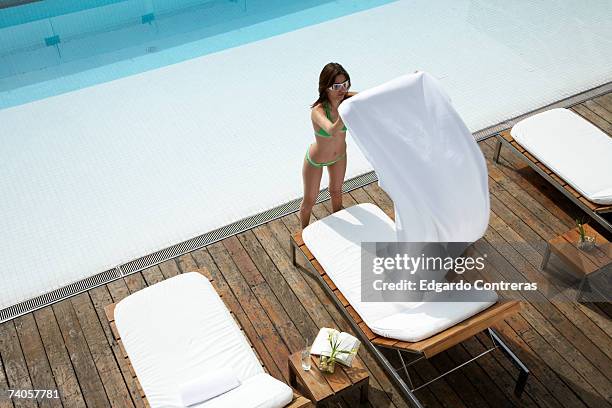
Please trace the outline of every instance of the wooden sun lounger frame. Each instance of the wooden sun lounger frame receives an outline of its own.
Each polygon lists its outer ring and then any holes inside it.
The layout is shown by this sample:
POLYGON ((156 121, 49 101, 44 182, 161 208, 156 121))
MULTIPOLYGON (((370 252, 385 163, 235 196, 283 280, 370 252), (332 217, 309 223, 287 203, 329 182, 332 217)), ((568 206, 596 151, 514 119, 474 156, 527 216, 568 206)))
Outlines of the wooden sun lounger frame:
MULTIPOLYGON (((114 312, 117 302, 109 305, 104 308, 105 314, 110 326, 114 339, 117 343, 123 356, 126 361, 131 375, 136 385, 141 397, 147 408, 150 408, 148 401, 134 370, 128 355, 123 345, 115 323, 114 312)), ((311 401, 293 390, 293 400, 283 408, 310 408, 314 406, 311 401)), ((240 328, 241 327, 238 321, 230 310, 230 313, 240 328)), ((243 332, 243 334, 249 342, 248 336, 243 332)), ((196 271, 200 273, 206 277, 206 275, 200 271, 196 271)), ((253 349, 253 350, 257 356, 257 352, 253 349)), ((211 282, 213 281, 207 277, 211 282)))
POLYGON ((605 205, 594 203, 590 201, 573 188, 564 180, 542 163, 517 142, 510 134, 510 130, 505 130, 496 135, 497 141, 493 159, 495 163, 499 163, 499 158, 502 145, 508 148, 545 179, 602 226, 609 232, 612 233, 612 223, 604 218, 602 214, 608 213, 612 212, 612 205, 605 205))
POLYGON ((504 342, 500 336, 491 326, 508 316, 520 311, 521 303, 517 300, 500 302, 452 327, 424 340, 412 343, 384 337, 374 334, 335 285, 304 243, 301 232, 291 235, 292 259, 293 265, 297 267, 296 252, 299 251, 304 257, 310 273, 319 279, 321 285, 351 325, 364 344, 378 361, 411 404, 417 408, 424 408, 414 393, 418 389, 422 388, 490 352, 499 348, 519 370, 519 374, 514 391, 517 396, 522 395, 529 373, 528 369, 504 342), (485 332, 491 339, 493 346, 482 353, 433 379, 426 382, 418 387, 414 387, 408 373, 408 367, 423 359, 430 358, 443 351, 481 332, 485 332), (396 350, 402 365, 396 369, 383 354, 380 348, 396 350), (405 362, 402 352, 408 352, 416 357, 410 361, 405 362), (399 374, 401 369, 409 381, 408 385, 399 374))

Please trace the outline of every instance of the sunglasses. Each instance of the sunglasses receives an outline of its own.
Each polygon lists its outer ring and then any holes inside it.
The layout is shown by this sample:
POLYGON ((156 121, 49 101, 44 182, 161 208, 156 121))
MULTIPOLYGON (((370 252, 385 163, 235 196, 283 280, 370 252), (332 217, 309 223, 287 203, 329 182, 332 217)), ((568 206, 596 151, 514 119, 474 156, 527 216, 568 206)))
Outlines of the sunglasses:
POLYGON ((342 83, 335 83, 327 89, 334 91, 338 91, 342 89, 347 90, 350 88, 350 81, 348 80, 342 83))

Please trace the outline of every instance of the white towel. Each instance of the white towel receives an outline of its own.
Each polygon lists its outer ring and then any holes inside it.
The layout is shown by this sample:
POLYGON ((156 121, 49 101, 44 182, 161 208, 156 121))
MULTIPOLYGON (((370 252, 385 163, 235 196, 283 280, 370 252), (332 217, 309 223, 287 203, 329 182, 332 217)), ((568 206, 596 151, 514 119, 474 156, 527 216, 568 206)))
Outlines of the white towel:
POLYGON ((179 392, 184 406, 189 406, 209 400, 216 397, 237 387, 241 384, 237 376, 230 369, 221 369, 205 373, 179 386, 179 392))
POLYGON ((403 242, 473 242, 482 237, 488 225, 489 213, 489 196, 486 164, 482 153, 470 132, 450 103, 450 99, 431 75, 421 72, 403 76, 361 93, 343 102, 338 109, 351 135, 377 173, 380 185, 389 195, 394 202, 397 239, 403 242))

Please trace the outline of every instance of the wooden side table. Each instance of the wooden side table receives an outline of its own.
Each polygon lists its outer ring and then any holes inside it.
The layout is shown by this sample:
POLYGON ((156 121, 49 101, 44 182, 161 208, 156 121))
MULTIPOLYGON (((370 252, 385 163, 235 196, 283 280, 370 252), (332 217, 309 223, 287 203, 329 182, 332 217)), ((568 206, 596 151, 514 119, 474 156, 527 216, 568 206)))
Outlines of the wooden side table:
POLYGON ((574 228, 559 236, 547 242, 546 250, 542 261, 541 270, 545 269, 550 257, 551 252, 555 254, 575 270, 582 275, 576 298, 579 302, 585 284, 588 278, 593 275, 606 269, 608 265, 612 264, 612 246, 608 240, 588 225, 584 225, 586 235, 596 236, 596 247, 590 251, 586 251, 578 249, 577 243, 579 239, 579 231, 578 227, 574 228))
POLYGON ((290 384, 295 388, 302 386, 304 394, 318 407, 318 404, 328 402, 335 397, 339 396, 358 388, 360 393, 360 403, 365 403, 368 399, 369 374, 362 361, 358 356, 355 356, 352 368, 346 367, 340 363, 336 363, 334 374, 324 373, 318 369, 319 356, 311 356, 312 362, 310 370, 304 371, 301 365, 301 352, 292 354, 289 358, 289 376, 290 384))

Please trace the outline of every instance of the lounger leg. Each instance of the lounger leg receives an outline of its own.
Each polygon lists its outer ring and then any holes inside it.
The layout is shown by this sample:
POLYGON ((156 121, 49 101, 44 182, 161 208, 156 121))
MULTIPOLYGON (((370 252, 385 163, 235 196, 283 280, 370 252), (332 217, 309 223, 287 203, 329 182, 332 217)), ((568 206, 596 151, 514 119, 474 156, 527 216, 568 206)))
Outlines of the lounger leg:
POLYGON ((360 388, 360 402, 361 404, 365 404, 368 402, 369 398, 369 382, 366 380, 362 386, 360 388))
POLYGON ((499 158, 501 150, 502 144, 502 143, 498 136, 497 142, 495 148, 493 159, 495 163, 499 163, 499 158))
POLYGON ((550 244, 547 242, 546 244, 545 253, 544 253, 542 262, 541 266, 541 270, 544 270, 546 267, 550 257, 551 252, 550 249, 550 244))
POLYGON ((414 386, 412 382, 411 378, 407 369, 407 366, 399 349, 396 349, 398 355, 403 368, 405 374, 409 383, 410 388, 414 390, 414 386))
POLYGON ((503 341, 501 337, 491 328, 488 328, 489 335, 490 335, 493 341, 513 364, 519 369, 519 375, 515 387, 514 392, 517 397, 520 397, 523 391, 527 381, 529 373, 528 369, 522 362, 510 349, 503 341))

